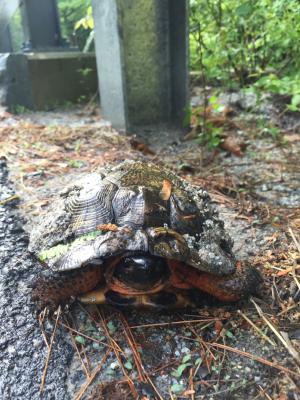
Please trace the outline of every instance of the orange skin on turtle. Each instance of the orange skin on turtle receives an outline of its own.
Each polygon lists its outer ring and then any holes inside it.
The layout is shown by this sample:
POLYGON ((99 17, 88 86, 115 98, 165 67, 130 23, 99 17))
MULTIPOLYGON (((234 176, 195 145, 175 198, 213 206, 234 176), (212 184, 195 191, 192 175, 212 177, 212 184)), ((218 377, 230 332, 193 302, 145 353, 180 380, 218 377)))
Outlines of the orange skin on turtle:
MULTIPOLYGON (((248 291, 247 285, 249 281, 249 272, 252 274, 254 270, 238 261, 236 272, 228 276, 218 276, 208 273, 199 271, 192 267, 187 268, 186 264, 182 262, 171 260, 167 261, 170 273, 170 275, 165 282, 158 282, 153 288, 143 291, 131 288, 122 282, 113 277, 113 268, 120 259, 119 257, 115 257, 102 266, 96 265, 88 265, 80 270, 68 271, 66 275, 60 273, 58 279, 45 280, 42 278, 36 282, 33 292, 33 298, 37 300, 42 305, 48 305, 53 308, 60 304, 66 303, 72 296, 81 298, 79 299, 86 303, 93 303, 102 304, 106 302, 104 295, 106 291, 110 290, 126 298, 132 296, 137 298, 141 296, 160 292, 160 291, 184 293, 190 289, 197 289, 210 295, 224 302, 235 302, 239 300, 243 297, 244 291, 248 291), (97 288, 101 283, 104 288, 100 290, 97 288), (110 270, 110 274, 104 271, 110 270)), ((177 306, 193 305, 185 297, 180 296, 177 306)), ((256 283, 260 283, 257 276, 252 276, 252 283, 253 287, 256 283)))

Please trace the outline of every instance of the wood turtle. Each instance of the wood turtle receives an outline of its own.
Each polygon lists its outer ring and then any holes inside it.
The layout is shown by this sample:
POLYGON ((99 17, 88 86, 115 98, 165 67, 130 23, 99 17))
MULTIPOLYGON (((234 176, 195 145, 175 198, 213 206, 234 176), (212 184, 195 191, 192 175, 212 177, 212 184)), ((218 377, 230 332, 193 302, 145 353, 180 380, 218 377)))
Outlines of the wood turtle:
POLYGON ((224 223, 220 220, 207 192, 190 184, 166 169, 154 164, 143 162, 124 162, 118 166, 86 175, 60 193, 48 212, 41 217, 30 238, 30 249, 42 263, 41 274, 33 284, 33 298, 43 307, 47 305, 53 307, 66 302, 73 296, 86 303, 125 305, 137 305, 153 307, 182 307, 196 304, 200 293, 205 293, 225 302, 232 302, 258 292, 261 281, 260 274, 253 268, 236 260, 232 251, 233 243, 224 228, 224 223))

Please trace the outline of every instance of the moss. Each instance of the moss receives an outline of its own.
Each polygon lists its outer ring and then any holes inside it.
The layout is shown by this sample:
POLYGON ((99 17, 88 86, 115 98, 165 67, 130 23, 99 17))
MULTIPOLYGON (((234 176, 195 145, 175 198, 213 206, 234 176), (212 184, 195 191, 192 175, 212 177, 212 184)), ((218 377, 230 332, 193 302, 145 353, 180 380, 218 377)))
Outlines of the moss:
POLYGON ((73 242, 65 244, 59 244, 55 246, 45 250, 39 253, 38 257, 41 261, 45 261, 51 259, 59 257, 65 254, 73 248, 82 243, 93 240, 95 238, 103 233, 101 230, 96 230, 98 231, 91 232, 81 236, 75 239, 73 242))

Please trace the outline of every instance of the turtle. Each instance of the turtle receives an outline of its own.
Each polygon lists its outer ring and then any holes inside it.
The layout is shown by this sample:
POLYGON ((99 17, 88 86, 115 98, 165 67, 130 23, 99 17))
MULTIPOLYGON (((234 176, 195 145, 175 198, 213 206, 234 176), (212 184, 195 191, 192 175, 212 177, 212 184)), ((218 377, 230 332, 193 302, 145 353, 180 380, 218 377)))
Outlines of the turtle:
POLYGON ((54 308, 75 298, 86 304, 109 304, 119 306, 139 306, 157 308, 167 308, 197 306, 203 294, 222 302, 236 302, 252 294, 257 296, 262 280, 260 273, 246 262, 237 261, 233 253, 233 243, 208 193, 160 165, 143 161, 126 161, 114 166, 108 167, 82 176, 61 191, 50 207, 40 218, 30 237, 29 249, 41 263, 41 271, 33 283, 32 296, 40 307, 54 308))

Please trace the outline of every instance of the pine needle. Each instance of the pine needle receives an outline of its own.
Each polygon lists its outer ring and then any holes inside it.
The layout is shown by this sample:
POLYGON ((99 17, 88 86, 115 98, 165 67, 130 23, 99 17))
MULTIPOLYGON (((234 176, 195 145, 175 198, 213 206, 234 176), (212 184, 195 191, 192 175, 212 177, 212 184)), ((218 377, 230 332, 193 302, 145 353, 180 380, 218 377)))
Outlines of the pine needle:
POLYGON ((44 392, 43 391, 46 377, 49 363, 52 349, 56 332, 58 324, 58 322, 61 312, 61 306, 59 306, 57 310, 57 314, 55 324, 51 337, 45 364, 44 369, 42 376, 40 387, 40 393, 44 392))
POLYGON ((280 333, 268 318, 264 315, 262 310, 256 303, 252 298, 251 301, 254 305, 258 313, 263 319, 276 336, 287 350, 292 356, 298 364, 299 366, 300 364, 300 360, 299 353, 290 345, 289 345, 280 333))

